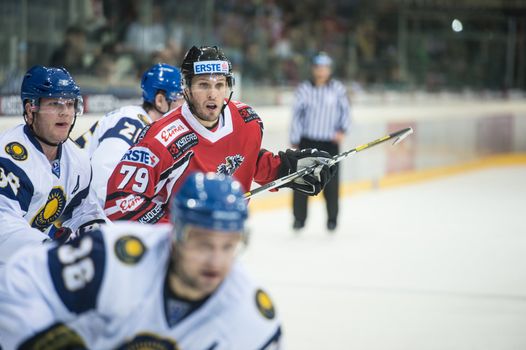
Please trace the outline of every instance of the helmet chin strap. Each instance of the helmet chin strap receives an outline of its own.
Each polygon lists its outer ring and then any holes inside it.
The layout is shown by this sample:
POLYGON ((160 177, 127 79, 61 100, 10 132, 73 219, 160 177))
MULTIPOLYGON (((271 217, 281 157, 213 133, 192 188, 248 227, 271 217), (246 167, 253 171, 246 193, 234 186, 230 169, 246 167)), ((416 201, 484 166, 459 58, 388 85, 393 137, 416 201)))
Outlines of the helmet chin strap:
POLYGON ((168 109, 167 110, 163 112, 164 111, 162 111, 154 104, 153 108, 159 113, 161 114, 161 116, 165 114, 170 110, 168 106, 168 109))
POLYGON ((220 112, 221 115, 224 111, 224 110, 228 104, 231 100, 232 94, 233 96, 233 91, 231 91, 229 97, 227 101, 223 106, 221 110, 221 114, 220 112))
POLYGON ((31 126, 30 128, 32 132, 34 137, 36 138, 41 142, 49 146, 57 147, 63 142, 55 143, 49 142, 49 141, 43 138, 36 134, 33 128, 31 126))
POLYGON ((76 113, 72 124, 68 132, 68 134, 67 138, 63 141, 56 143, 54 143, 38 135, 35 131, 33 127, 33 124, 36 117, 36 113, 31 111, 33 119, 33 123, 29 124, 27 119, 25 116, 24 118, 26 122, 26 125, 28 125, 30 130, 35 138, 41 142, 49 146, 56 147, 57 147, 61 144, 66 141, 70 134, 75 124, 76 120, 76 113))

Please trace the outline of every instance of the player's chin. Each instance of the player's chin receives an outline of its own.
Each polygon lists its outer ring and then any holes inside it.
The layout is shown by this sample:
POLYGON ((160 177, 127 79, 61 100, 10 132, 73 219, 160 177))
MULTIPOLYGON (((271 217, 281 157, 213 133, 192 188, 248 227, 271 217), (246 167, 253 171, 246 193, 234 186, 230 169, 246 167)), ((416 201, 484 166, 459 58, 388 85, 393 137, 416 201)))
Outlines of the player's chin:
POLYGON ((63 142, 68 139, 69 133, 69 128, 68 130, 58 133, 55 138, 55 142, 60 143, 58 142, 63 142))
POLYGON ((218 287, 222 280, 222 277, 219 275, 214 276, 202 275, 201 278, 201 289, 205 292, 210 293, 214 291, 218 287))
POLYGON ((206 116, 205 120, 206 118, 209 121, 216 121, 219 116, 219 111, 207 111, 209 112, 205 114, 206 116))
POLYGON ((65 136, 66 137, 68 136, 71 126, 71 125, 67 123, 63 123, 61 124, 55 124, 54 131, 53 129, 54 133, 55 134, 59 137, 65 136))
POLYGON ((68 134, 67 132, 63 133, 61 132, 59 133, 54 133, 51 135, 49 135, 45 138, 49 141, 56 144, 61 143, 67 140, 68 136, 68 134))

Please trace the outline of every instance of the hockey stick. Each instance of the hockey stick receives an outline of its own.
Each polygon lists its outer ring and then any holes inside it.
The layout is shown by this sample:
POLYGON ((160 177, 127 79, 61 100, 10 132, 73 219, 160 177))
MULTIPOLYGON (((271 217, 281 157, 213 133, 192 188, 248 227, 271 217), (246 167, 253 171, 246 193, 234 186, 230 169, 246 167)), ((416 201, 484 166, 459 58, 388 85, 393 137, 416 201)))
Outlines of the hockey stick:
MULTIPOLYGON (((408 136, 413 133, 413 128, 405 128, 387 135, 375 140, 339 154, 335 156, 326 163, 327 165, 331 166, 353 154, 375 146, 389 140, 394 139, 393 145, 396 145, 408 136)), ((256 188, 244 194, 245 198, 249 198, 259 193, 270 190, 283 185, 312 172, 320 164, 315 164, 293 173, 277 179, 262 186, 256 188)))

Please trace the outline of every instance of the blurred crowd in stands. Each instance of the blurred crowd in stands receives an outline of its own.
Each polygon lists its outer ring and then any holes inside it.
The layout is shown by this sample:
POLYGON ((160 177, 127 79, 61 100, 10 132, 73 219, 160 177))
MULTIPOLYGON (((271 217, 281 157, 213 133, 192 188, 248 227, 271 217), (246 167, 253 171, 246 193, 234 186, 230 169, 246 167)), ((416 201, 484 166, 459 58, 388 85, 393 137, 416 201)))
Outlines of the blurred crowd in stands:
POLYGON ((89 17, 82 22, 69 25, 62 33, 62 43, 54 45, 47 58, 40 55, 28 58, 28 65, 39 63, 54 66, 64 66, 89 90, 99 90, 104 86, 133 86, 143 71, 153 63, 164 62, 178 66, 186 50, 194 44, 218 44, 224 49, 245 85, 285 85, 292 86, 307 76, 310 59, 317 51, 324 50, 334 58, 336 74, 343 80, 352 79, 367 82, 396 80, 396 47, 391 43, 396 42, 395 33, 377 27, 377 22, 370 16, 363 16, 367 11, 367 5, 356 6, 356 1, 334 1, 320 6, 320 1, 304 0, 299 7, 297 1, 285 0, 265 0, 187 1, 151 0, 141 1, 133 0, 113 1, 94 0, 86 3, 84 7, 89 6, 89 17))
POLYGON ((30 1, 5 0, 0 3, 0 29, 5 35, 0 40, 0 48, 9 52, 0 59, 0 94, 17 94, 22 73, 35 63, 66 67, 80 83, 86 93, 107 93, 123 97, 137 96, 139 77, 146 68, 155 63, 162 62, 178 66, 187 50, 193 45, 220 45, 233 63, 238 82, 247 88, 259 86, 292 87, 308 76, 310 59, 317 51, 324 50, 334 58, 334 74, 350 86, 392 88, 399 90, 416 88, 434 92, 444 88, 461 90, 465 88, 503 90, 510 87, 526 85, 526 41, 526 8, 518 5, 511 12, 473 2, 457 5, 454 0, 432 1, 300 0, 128 0, 34 0, 30 1), (456 15, 466 19, 464 33, 451 32, 451 21, 456 15))

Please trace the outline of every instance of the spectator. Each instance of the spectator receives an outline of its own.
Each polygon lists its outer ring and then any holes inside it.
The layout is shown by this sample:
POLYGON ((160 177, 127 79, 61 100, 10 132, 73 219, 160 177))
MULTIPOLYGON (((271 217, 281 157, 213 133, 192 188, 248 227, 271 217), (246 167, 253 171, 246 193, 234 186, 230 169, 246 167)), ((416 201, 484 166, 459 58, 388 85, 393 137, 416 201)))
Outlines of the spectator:
POLYGON ((139 20, 131 23, 127 30, 125 43, 127 48, 133 53, 138 55, 139 61, 143 61, 156 51, 164 50, 167 39, 167 35, 162 16, 162 11, 159 5, 151 5, 151 1, 142 1, 140 6, 139 15, 139 20))
POLYGON ((57 49, 53 53, 50 60, 50 65, 54 67, 63 67, 73 74, 83 74, 87 72, 89 56, 87 58, 86 45, 86 33, 80 26, 72 26, 67 29, 63 44, 57 49))

